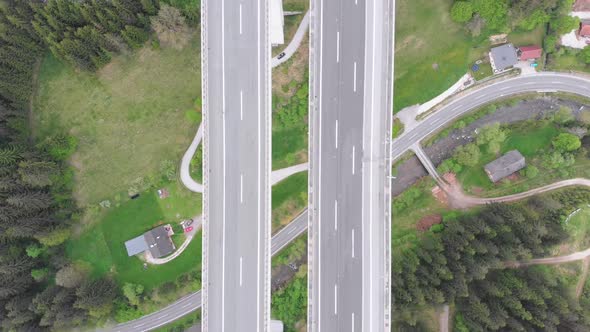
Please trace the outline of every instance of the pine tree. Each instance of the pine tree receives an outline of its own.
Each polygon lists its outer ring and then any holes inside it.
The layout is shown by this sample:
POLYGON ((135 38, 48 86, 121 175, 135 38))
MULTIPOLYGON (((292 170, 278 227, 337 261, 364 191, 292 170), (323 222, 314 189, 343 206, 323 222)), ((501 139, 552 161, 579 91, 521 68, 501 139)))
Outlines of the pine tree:
POLYGON ((31 211, 38 211, 46 209, 52 204, 51 196, 47 193, 39 191, 27 191, 19 193, 15 193, 9 196, 6 200, 7 203, 12 206, 18 208, 31 211))

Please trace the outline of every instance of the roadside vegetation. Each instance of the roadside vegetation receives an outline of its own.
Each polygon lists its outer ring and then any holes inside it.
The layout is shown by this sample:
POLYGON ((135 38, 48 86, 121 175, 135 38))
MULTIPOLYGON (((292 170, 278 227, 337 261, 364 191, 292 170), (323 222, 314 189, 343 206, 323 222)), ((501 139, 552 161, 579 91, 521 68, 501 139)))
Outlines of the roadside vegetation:
POLYGON ((293 175, 282 181, 272 187, 272 228, 273 234, 295 218, 307 208, 308 200, 308 181, 307 172, 302 172, 293 175))
POLYGON ((272 166, 273 170, 291 166, 302 163, 307 161, 308 129, 308 99, 309 89, 307 77, 308 77, 307 71, 301 83, 297 83, 297 81, 291 81, 288 86, 289 90, 293 89, 295 93, 289 97, 280 97, 274 96, 273 101, 272 152, 272 166))
POLYGON ((193 326, 201 322, 201 309, 197 310, 197 311, 187 315, 164 326, 152 331, 159 332, 182 332, 186 331, 193 326))
POLYGON ((283 288, 272 294, 271 304, 272 318, 280 320, 284 323, 285 332, 292 332, 299 331, 304 328, 306 323, 307 303, 307 265, 301 265, 294 278, 283 288))
POLYGON ((429 230, 432 226, 439 227, 435 225, 442 221, 443 214, 449 211, 443 202, 437 200, 434 196, 431 191, 436 185, 434 181, 429 176, 421 179, 415 184, 393 199, 392 216, 392 247, 394 251, 399 251, 417 244, 422 233, 429 230))
POLYGON ((392 138, 396 138, 403 134, 404 130, 404 124, 397 118, 396 117, 393 121, 392 138))
POLYGON ((531 120, 504 126, 497 123, 480 129, 473 143, 458 147, 454 152, 453 157, 442 162, 438 167, 441 173, 451 172, 456 174, 459 181, 466 192, 483 196, 500 196, 524 191, 559 180, 577 177, 589 177, 588 167, 590 162, 587 156, 586 147, 582 147, 582 139, 588 132, 587 125, 584 121, 587 116, 585 111, 575 116, 569 107, 563 107, 556 112, 548 114, 544 119, 531 120), (518 150, 526 159, 527 167, 519 172, 518 176, 507 178, 495 184, 491 182, 485 173, 484 166, 510 150, 518 150))

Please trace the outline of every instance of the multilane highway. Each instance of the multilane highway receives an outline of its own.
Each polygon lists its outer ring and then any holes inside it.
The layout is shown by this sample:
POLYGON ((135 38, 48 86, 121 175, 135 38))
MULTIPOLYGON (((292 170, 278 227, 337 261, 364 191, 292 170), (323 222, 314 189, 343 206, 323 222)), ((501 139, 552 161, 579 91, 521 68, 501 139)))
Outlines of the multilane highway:
POLYGON ((390 171, 389 144, 391 121, 393 18, 393 1, 384 0, 366 1, 341 0, 337 1, 311 0, 310 92, 310 143, 309 226, 308 331, 384 331, 389 329, 389 254, 390 207, 388 177, 390 171))
POLYGON ((204 141, 203 252, 202 326, 204 331, 266 331, 270 318, 270 118, 270 44, 268 38, 268 0, 203 0, 202 5, 202 24, 204 141))
MULTIPOLYGON (((480 87, 476 86, 449 100, 447 104, 421 122, 417 126, 403 134, 392 144, 392 156, 397 159, 415 143, 419 142, 437 130, 451 123, 457 118, 488 102, 511 95, 529 92, 563 92, 575 94, 590 98, 590 79, 565 73, 540 73, 534 75, 511 78, 486 86, 480 87)), ((171 322, 200 308, 201 304, 201 292, 199 291, 183 298, 168 306, 156 312, 136 320, 114 326, 105 330, 125 332, 151 330, 171 322)), ((307 214, 302 214, 272 238, 272 251, 273 255, 281 248, 285 246, 299 235, 304 232, 307 226, 307 214)), ((354 299, 359 302, 362 299, 354 299)))

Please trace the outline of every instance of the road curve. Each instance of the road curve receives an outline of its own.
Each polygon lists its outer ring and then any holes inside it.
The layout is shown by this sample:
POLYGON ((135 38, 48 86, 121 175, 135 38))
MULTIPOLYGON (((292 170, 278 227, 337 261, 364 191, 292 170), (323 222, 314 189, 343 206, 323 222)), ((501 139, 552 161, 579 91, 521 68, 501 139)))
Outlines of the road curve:
MULTIPOLYGON (((112 328, 101 330, 104 331, 130 332, 133 331, 148 331, 164 325, 196 310, 201 307, 201 292, 198 291, 183 298, 156 312, 136 320, 117 325, 112 328)), ((271 251, 273 256, 295 239, 306 231, 308 215, 306 209, 297 217, 271 238, 271 251)), ((574 179, 561 181, 522 193, 494 198, 480 198, 470 197, 478 204, 485 204, 493 202, 511 202, 538 194, 570 186, 574 186, 578 185, 590 187, 590 180, 578 178, 574 179)), ((528 261, 507 263, 507 265, 516 267, 521 266, 544 264, 556 264, 580 260, 590 256, 590 249, 565 256, 533 259, 528 261)))
MULTIPOLYGON (((169 323, 200 308, 201 308, 201 290, 186 296, 169 305, 158 311, 135 320, 99 330, 100 331, 130 332, 145 331, 149 331, 169 323)), ((273 256, 295 239, 306 231, 308 221, 307 208, 291 222, 272 237, 271 244, 271 253, 273 256)))
POLYGON ((301 44, 309 27, 309 10, 303 18, 293 38, 288 45, 281 54, 285 53, 284 54, 283 58, 279 58, 279 55, 271 59, 271 64, 272 68, 276 67, 290 59, 291 57, 299 47, 301 44))
POLYGON ((203 137, 203 127, 202 121, 195 136, 189 147, 185 152, 182 158, 180 168, 180 178, 185 187, 193 192, 202 193, 203 191, 203 185, 197 182, 191 177, 190 172, 190 164, 197 149, 203 137))
MULTIPOLYGON (((464 92, 461 96, 453 98, 448 104, 422 121, 414 128, 404 133, 392 143, 392 160, 397 159, 415 143, 420 141, 464 114, 493 100, 507 96, 521 93, 543 91, 541 92, 553 91, 573 93, 590 98, 590 80, 570 74, 558 73, 538 73, 538 74, 513 78, 509 79, 483 87, 464 92)), ((182 298, 157 312, 132 321, 120 324, 101 331, 119 331, 123 332, 140 331, 148 331, 173 321, 200 308, 201 304, 201 292, 199 291, 182 298)), ((272 255, 293 240, 307 228, 307 210, 295 219, 272 238, 272 255), (284 237, 280 246, 276 244, 278 235, 282 233, 284 237)), ((566 259, 573 259, 569 254, 566 259)), ((590 180, 580 179, 586 181, 590 180)))
POLYGON ((503 80, 495 83, 465 91, 453 99, 440 109, 417 124, 414 128, 405 132, 392 142, 392 160, 397 159, 415 143, 420 141, 444 127, 462 115, 496 99, 529 92, 565 92, 590 97, 590 79, 571 74, 548 72, 537 73, 537 74, 520 76, 503 80))

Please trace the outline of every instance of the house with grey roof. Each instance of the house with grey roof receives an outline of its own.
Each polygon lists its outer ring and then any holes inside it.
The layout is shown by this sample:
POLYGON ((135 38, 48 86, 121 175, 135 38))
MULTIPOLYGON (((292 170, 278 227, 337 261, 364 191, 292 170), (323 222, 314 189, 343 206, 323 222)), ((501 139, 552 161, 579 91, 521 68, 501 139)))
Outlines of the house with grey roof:
POLYGON ((501 157, 485 165, 484 169, 486 173, 492 182, 496 182, 526 167, 526 162, 524 157, 518 150, 513 150, 508 152, 501 157))
POLYGON ((170 237, 171 225, 164 225, 155 228, 135 238, 125 242, 125 246, 130 257, 147 251, 155 258, 160 258, 169 255, 176 249, 170 237))
POLYGON ((518 63, 518 59, 517 50, 512 44, 506 44, 492 48, 489 54, 490 60, 491 65, 494 73, 499 73, 511 68, 518 63))

